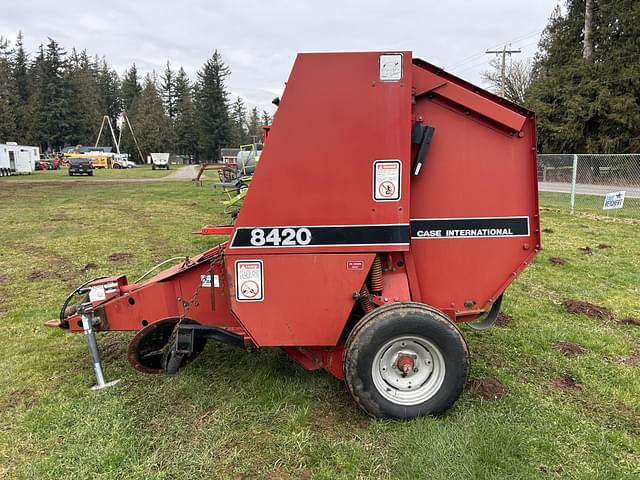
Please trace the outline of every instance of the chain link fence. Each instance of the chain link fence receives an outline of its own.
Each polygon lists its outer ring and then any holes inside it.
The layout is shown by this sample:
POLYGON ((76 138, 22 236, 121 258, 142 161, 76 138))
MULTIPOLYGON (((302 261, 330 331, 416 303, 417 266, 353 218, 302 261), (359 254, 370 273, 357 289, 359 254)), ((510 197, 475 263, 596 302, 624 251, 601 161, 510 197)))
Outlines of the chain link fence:
POLYGON ((579 212, 599 213, 603 215, 640 218, 640 154, 538 154, 538 177, 541 205, 556 206, 574 213, 579 212))

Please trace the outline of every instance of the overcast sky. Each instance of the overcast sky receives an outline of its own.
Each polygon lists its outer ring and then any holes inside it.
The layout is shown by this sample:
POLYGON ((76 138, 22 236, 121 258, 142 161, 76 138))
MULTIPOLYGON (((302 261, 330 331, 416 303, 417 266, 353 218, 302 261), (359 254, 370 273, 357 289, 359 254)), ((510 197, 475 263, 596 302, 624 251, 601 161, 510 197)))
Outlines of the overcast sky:
POLYGON ((88 0, 20 1, 0 0, 0 35, 14 39, 19 29, 24 33, 26 46, 31 53, 50 36, 68 50, 73 47, 106 57, 111 65, 120 73, 134 61, 142 73, 154 70, 161 72, 168 59, 175 66, 182 65, 192 78, 205 60, 218 48, 232 72, 227 84, 233 96, 240 95, 250 104, 271 110, 270 100, 281 93, 296 54, 301 51, 412 50, 415 57, 420 57, 478 84, 491 56, 484 53, 487 48, 501 48, 505 44, 522 49, 519 59, 533 56, 541 32, 558 0, 398 0, 392 1, 362 0, 268 0, 207 1, 203 0, 161 1, 157 0, 112 0, 93 2, 88 0))

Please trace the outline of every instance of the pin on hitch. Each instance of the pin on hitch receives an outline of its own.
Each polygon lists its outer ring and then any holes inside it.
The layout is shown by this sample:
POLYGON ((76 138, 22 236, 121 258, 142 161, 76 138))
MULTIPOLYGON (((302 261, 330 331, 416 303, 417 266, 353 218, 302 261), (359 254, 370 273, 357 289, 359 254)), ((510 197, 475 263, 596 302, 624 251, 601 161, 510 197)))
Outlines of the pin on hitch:
POLYGON ((119 379, 114 380, 109 382, 105 382, 101 361, 96 339, 95 333, 93 328, 96 323, 93 308, 91 302, 85 302, 77 306, 77 313, 81 315, 82 326, 96 377, 96 384, 90 390, 100 390, 114 385, 119 382, 119 379))

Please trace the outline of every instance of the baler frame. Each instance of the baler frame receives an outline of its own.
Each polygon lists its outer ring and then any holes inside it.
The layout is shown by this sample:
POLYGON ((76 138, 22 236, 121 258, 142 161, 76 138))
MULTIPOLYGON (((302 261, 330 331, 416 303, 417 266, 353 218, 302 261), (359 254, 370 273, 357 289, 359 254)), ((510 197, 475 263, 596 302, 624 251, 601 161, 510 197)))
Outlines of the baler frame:
POLYGON ((131 364, 142 371, 172 374, 200 353, 208 338, 253 350, 276 345, 308 370, 323 368, 347 384, 356 401, 373 417, 403 418, 444 413, 461 394, 469 369, 468 347, 455 323, 471 322, 486 314, 474 327, 489 328, 498 314, 504 291, 540 250, 540 238, 535 157, 535 119, 531 112, 471 85, 405 52, 299 54, 265 142, 262 157, 234 225, 204 225, 196 234, 226 236, 230 239, 149 278, 129 285, 124 275, 92 281, 79 292, 89 296, 75 309, 64 309, 58 326, 87 333, 85 317, 90 316, 91 330, 137 330, 128 352, 131 364), (298 152, 312 133, 322 139, 300 159, 298 152), (308 122, 309 112, 315 112, 313 125, 308 122))

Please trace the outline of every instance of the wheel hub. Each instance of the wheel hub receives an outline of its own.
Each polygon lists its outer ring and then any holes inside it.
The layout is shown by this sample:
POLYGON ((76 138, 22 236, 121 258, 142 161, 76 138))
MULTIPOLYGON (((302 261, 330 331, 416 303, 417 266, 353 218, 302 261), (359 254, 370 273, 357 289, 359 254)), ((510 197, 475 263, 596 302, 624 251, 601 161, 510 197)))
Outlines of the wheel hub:
POLYGON ((411 336, 404 336, 393 339, 380 348, 374 358, 372 373, 374 384, 381 395, 391 401, 405 405, 412 405, 424 402, 436 394, 443 382, 445 369, 444 360, 440 351, 433 343, 424 338, 411 336))

